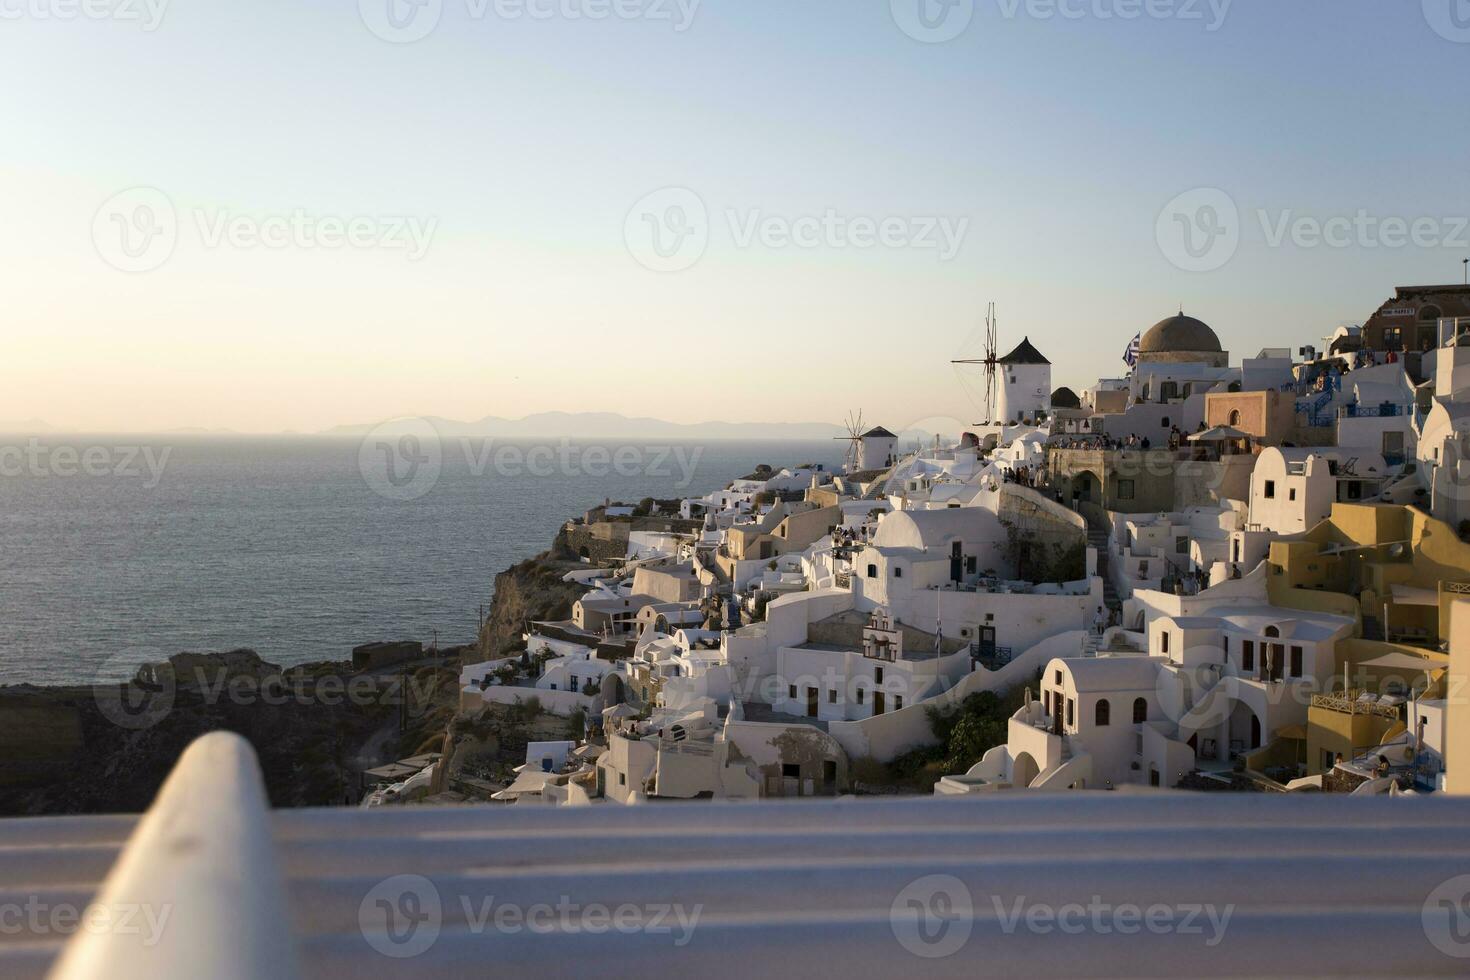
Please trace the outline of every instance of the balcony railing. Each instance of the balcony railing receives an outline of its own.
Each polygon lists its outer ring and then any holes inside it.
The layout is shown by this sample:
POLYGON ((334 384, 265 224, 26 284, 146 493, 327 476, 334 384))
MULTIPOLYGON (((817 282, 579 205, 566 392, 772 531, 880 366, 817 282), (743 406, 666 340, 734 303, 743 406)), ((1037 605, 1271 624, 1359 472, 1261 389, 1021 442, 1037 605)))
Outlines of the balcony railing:
POLYGON ((1313 695, 1311 703, 1312 707, 1353 715, 1372 715, 1397 720, 1400 708, 1396 705, 1385 705, 1375 702, 1364 701, 1358 698, 1359 691, 1350 691, 1345 694, 1323 694, 1313 695))
POLYGON ((1407 410, 1404 406, 1387 402, 1376 405, 1363 405, 1355 402, 1339 407, 1339 418, 1364 418, 1397 417, 1405 415, 1407 410))

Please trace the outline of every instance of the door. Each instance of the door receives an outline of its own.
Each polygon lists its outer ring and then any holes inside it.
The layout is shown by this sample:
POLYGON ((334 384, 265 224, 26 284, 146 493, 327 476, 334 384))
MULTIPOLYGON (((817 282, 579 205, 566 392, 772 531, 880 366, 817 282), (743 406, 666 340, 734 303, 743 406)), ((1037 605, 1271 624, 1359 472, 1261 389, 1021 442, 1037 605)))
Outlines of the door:
POLYGON ((996 631, 994 627, 983 626, 978 629, 979 639, 979 653, 982 658, 993 659, 996 653, 996 631))
POLYGON ((874 715, 882 715, 885 710, 885 692, 880 690, 875 690, 873 697, 873 710, 874 715))
POLYGON ((806 688, 806 712, 808 717, 815 718, 818 716, 818 690, 815 688, 806 688))
POLYGON ((950 566, 950 577, 951 581, 958 583, 963 580, 963 574, 964 560, 962 552, 962 543, 957 541, 952 543, 950 566))

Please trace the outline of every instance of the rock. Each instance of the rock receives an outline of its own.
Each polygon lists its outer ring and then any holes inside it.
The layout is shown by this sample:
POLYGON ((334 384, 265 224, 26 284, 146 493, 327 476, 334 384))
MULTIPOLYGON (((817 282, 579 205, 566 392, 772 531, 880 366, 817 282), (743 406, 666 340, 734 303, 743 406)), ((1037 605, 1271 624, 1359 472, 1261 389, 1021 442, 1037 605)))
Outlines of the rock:
POLYGON ((395 642, 377 642, 365 644, 353 648, 352 659, 354 667, 360 670, 376 670, 424 657, 423 643, 415 641, 397 641, 395 642))

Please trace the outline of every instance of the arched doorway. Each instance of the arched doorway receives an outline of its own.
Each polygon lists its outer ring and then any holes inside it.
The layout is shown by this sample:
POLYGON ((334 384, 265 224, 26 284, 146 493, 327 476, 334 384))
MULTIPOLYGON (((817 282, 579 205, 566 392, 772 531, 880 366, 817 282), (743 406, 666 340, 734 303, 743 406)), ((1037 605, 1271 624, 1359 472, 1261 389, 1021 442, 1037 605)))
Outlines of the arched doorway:
POLYGON ((1011 784, 1017 788, 1026 788, 1039 776, 1040 770, 1038 765, 1034 759, 1029 753, 1023 752, 1014 760, 1011 784))
POLYGON ((1082 471, 1073 475, 1071 483, 1072 487, 1072 495, 1074 502, 1083 502, 1095 504, 1101 504, 1103 499, 1102 488, 1102 483, 1099 477, 1090 471, 1082 471))
POLYGON ((1259 718, 1250 706, 1238 700, 1230 713, 1228 736, 1231 756, 1261 748, 1262 728, 1259 718))

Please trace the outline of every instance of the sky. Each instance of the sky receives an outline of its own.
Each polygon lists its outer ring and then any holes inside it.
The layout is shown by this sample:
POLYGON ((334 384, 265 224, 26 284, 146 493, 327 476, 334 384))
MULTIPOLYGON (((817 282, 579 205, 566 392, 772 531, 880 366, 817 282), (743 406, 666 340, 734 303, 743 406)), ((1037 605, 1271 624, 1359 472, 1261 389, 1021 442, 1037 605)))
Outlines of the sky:
POLYGON ((1368 316, 1399 285, 1461 281, 1469 254, 1470 4, 1462 0, 660 0, 250 0, 0 0, 1 420, 40 418, 67 429, 301 431, 422 414, 462 419, 553 411, 611 411, 683 421, 841 421, 850 409, 896 430, 922 418, 977 416, 976 398, 948 361, 973 354, 986 305, 997 303, 1003 350, 1027 337, 1054 362, 1054 384, 1081 387, 1126 370, 1119 357, 1136 332, 1181 309, 1210 323, 1237 360, 1267 346, 1300 346, 1368 316))

